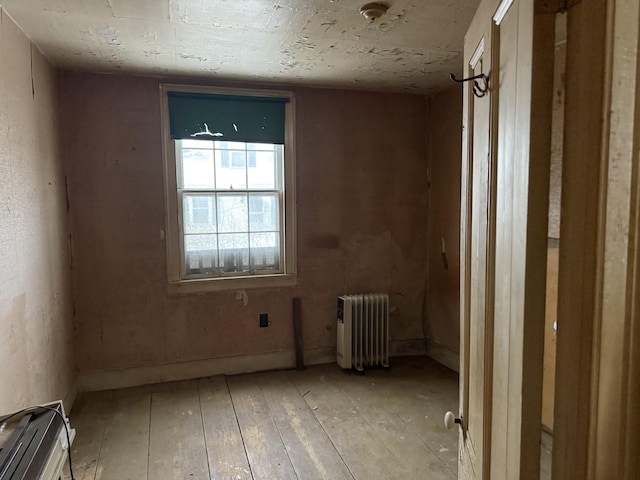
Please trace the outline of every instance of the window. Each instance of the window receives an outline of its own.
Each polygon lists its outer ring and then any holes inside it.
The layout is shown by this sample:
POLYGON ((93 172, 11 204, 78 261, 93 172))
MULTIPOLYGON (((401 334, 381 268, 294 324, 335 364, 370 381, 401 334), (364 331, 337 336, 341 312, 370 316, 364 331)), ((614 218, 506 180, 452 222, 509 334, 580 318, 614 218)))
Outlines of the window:
POLYGON ((185 292, 295 284, 294 171, 293 126, 293 95, 289 92, 162 85, 163 118, 167 220, 166 233, 170 291, 185 292))

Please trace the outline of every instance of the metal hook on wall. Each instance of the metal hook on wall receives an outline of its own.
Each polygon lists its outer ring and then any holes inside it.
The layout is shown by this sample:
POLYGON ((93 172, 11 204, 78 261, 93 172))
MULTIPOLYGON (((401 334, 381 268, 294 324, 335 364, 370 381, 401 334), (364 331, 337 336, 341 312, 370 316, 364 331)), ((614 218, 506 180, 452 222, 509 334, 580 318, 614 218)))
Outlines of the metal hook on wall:
POLYGON ((486 74, 481 74, 471 77, 464 79, 456 79, 455 75, 450 73, 450 77, 454 82, 461 83, 469 81, 473 81, 473 92, 475 96, 480 98, 485 96, 488 91, 489 87, 489 78, 486 74), (482 85, 477 81, 482 80, 482 85))

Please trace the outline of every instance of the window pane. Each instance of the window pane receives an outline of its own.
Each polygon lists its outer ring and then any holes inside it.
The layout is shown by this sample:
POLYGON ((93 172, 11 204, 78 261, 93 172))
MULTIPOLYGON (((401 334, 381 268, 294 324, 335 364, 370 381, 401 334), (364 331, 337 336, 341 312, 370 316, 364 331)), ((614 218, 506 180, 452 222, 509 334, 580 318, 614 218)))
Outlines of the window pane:
POLYGON ((260 150, 273 151, 274 149, 274 144, 260 143, 246 143, 247 149, 250 150, 260 150))
POLYGON ((217 239, 215 234, 205 235, 195 234, 197 235, 185 235, 185 252, 197 252, 204 251, 217 250, 217 239))
POLYGON ((238 142, 220 141, 216 141, 216 148, 225 149, 234 149, 241 150, 245 149, 245 145, 247 145, 243 142, 238 142))
POLYGON ((245 168, 246 164, 246 151, 242 150, 242 151, 235 150, 229 152, 231 156, 231 168, 245 168))
POLYGON ((246 151, 222 150, 215 150, 216 180, 216 189, 246 189, 246 151))
POLYGON ((182 148, 182 168, 183 188, 213 188, 215 184, 214 177, 214 173, 213 150, 193 149, 188 149, 182 148))
POLYGON ((251 169, 255 169, 256 167, 256 152, 254 151, 247 151, 248 164, 248 168, 251 169))
POLYGON ((221 272, 249 272, 249 247, 248 234, 219 234, 220 262, 221 272))
POLYGON ((279 219, 278 196, 276 193, 262 193, 258 194, 249 194, 250 232, 268 231, 279 231, 279 219))
POLYGON ((275 153, 272 147, 272 151, 253 151, 249 152, 248 184, 248 188, 257 189, 276 189, 277 185, 275 153))
POLYGON ((186 274, 193 274, 204 273, 209 274, 217 272, 217 239, 216 235, 185 235, 184 240, 186 274))
POLYGON ((251 260, 252 268, 256 270, 266 270, 279 269, 279 258, 280 254, 279 249, 279 234, 272 232, 268 233, 257 233, 251 234, 251 260))
POLYGON ((206 140, 200 140, 185 139, 181 140, 176 140, 182 143, 182 148, 196 148, 209 149, 213 149, 214 142, 206 140))
POLYGON ((239 233, 248 231, 248 217, 247 194, 220 193, 218 196, 218 232, 239 233))
POLYGON ((183 219, 184 231, 187 234, 200 233, 216 233, 216 198, 214 194, 185 194, 183 198, 183 219))

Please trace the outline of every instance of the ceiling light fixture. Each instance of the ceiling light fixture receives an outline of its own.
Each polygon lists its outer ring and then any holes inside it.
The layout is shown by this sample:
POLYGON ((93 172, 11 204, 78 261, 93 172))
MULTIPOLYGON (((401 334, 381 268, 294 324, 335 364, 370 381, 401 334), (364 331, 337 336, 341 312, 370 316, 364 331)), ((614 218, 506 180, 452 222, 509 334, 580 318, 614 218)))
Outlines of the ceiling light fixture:
POLYGON ((388 6, 386 4, 373 2, 366 4, 360 8, 360 14, 368 20, 373 22, 384 14, 388 10, 388 6))

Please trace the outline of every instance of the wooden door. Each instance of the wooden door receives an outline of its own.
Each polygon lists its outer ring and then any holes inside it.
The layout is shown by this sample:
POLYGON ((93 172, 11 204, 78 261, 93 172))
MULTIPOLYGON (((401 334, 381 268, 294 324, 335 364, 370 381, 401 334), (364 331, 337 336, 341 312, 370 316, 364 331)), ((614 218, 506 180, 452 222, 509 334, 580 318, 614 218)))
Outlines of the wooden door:
MULTIPOLYGON (((490 88, 482 97, 475 96, 472 85, 465 85, 463 117, 464 131, 462 176, 461 235, 461 280, 462 284, 461 301, 462 324, 460 410, 461 423, 459 466, 460 478, 479 479, 488 477, 488 471, 483 473, 485 452, 484 445, 488 443, 485 433, 489 434, 490 410, 491 357, 490 357, 493 326, 493 263, 492 259, 494 248, 494 217, 493 213, 495 183, 494 158, 491 122, 491 111, 493 95, 490 88)), ((489 78, 491 68, 490 41, 491 29, 472 39, 468 37, 464 56, 469 45, 473 46, 469 60, 465 62, 464 74, 466 78, 484 74, 489 78)), ((478 85, 482 88, 486 87, 484 79, 480 79, 478 85)))
MULTIPOLYGON (((471 81, 464 84, 461 240, 461 358, 459 478, 492 480, 537 478, 539 471, 540 427, 544 320, 548 193, 553 60, 554 14, 535 13, 533 0, 482 0, 465 39, 464 76, 471 77, 483 74, 488 77, 489 91, 481 97, 471 81)), ((478 79, 481 88, 484 79, 478 79)))

